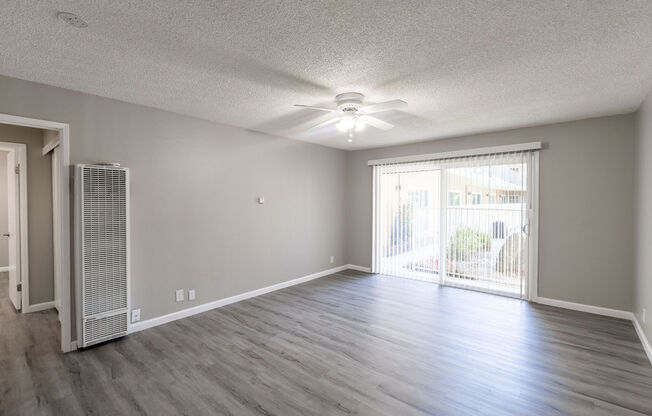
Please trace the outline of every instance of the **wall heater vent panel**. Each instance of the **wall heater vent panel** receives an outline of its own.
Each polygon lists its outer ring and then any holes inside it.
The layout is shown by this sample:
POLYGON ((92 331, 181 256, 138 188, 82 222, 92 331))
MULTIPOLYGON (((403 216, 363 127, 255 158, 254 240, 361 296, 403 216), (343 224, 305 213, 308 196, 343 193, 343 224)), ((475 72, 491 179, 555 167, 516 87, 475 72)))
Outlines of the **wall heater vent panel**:
POLYGON ((78 292, 81 298, 77 309, 81 311, 80 332, 83 347, 127 334, 128 328, 129 293, 129 177, 127 169, 113 166, 77 165, 78 185, 77 189, 78 239, 80 259, 77 272, 81 282, 78 292))
POLYGON ((117 336, 126 334, 128 327, 128 312, 119 312, 118 314, 84 320, 83 337, 83 345, 85 346, 111 339, 117 336))

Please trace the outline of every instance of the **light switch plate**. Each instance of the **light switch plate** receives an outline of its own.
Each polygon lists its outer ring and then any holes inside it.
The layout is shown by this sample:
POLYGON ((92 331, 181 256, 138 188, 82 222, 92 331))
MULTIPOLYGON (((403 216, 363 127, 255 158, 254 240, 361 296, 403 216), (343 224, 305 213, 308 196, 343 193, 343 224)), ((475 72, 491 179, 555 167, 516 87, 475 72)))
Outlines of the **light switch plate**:
POLYGON ((188 292, 188 300, 195 300, 196 296, 195 289, 190 289, 188 292))
POLYGON ((140 321, 140 316, 141 310, 139 309, 135 309, 131 311, 131 321, 132 323, 140 321))
POLYGON ((182 289, 178 289, 180 290, 176 290, 176 301, 179 302, 184 300, 184 290, 182 289))
POLYGON ((330 263, 334 263, 334 256, 330 256, 330 263))

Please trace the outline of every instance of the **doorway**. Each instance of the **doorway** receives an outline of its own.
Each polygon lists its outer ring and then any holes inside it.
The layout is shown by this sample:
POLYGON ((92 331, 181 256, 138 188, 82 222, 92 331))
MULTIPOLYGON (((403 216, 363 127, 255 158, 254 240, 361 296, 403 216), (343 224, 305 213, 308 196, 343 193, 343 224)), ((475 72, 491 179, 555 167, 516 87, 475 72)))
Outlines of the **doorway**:
POLYGON ((468 157, 456 157, 411 162, 380 164, 374 166, 374 233, 373 272, 408 278, 435 282, 440 284, 525 299, 536 297, 536 260, 537 254, 536 217, 538 198, 538 152, 523 151, 468 157))
MULTIPOLYGON (((55 247, 54 254, 54 272, 57 276, 58 283, 55 290, 58 294, 58 301, 46 302, 31 304, 28 296, 29 272, 27 264, 28 248, 26 239, 21 239, 20 269, 21 308, 22 312, 35 312, 47 308, 56 307, 59 311, 61 351, 67 352, 77 348, 76 342, 72 340, 73 327, 71 318, 73 314, 71 299, 70 251, 70 190, 68 185, 70 176, 69 147, 69 125, 65 123, 4 114, 0 114, 0 124, 4 125, 28 127, 43 130, 50 133, 55 140, 44 143, 36 149, 44 155, 57 147, 56 156, 52 156, 53 165, 47 168, 52 170, 52 180, 50 184, 53 196, 47 201, 41 201, 41 204, 47 204, 53 208, 49 220, 53 230, 52 241, 55 247)), ((21 217, 18 236, 28 234, 27 225, 27 215, 23 221, 21 217)), ((19 209, 24 211, 28 202, 21 199, 19 209)), ((21 181, 27 176, 25 171, 25 175, 21 175, 21 181)))

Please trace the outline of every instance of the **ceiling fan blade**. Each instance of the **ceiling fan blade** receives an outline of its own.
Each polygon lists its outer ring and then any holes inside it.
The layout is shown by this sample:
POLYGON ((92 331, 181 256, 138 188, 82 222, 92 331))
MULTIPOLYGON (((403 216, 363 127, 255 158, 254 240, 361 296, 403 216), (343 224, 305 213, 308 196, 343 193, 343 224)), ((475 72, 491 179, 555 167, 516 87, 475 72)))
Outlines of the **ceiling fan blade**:
POLYGON ((366 105, 361 108, 360 111, 366 114, 370 114, 384 111, 400 109, 407 107, 407 102, 402 100, 398 99, 397 100, 393 100, 385 102, 374 104, 366 105))
POLYGON ((360 121, 379 129, 384 130, 388 130, 393 128, 394 126, 393 124, 386 122, 375 117, 365 115, 359 117, 360 121))
POLYGON ((337 112, 340 110, 336 109, 335 109, 320 107, 305 105, 300 105, 296 104, 293 106, 298 107, 300 107, 312 109, 329 112, 337 112))
POLYGON ((310 131, 322 128, 323 127, 333 124, 340 121, 343 118, 341 117, 335 117, 337 118, 330 119, 316 125, 308 129, 308 131, 310 131))

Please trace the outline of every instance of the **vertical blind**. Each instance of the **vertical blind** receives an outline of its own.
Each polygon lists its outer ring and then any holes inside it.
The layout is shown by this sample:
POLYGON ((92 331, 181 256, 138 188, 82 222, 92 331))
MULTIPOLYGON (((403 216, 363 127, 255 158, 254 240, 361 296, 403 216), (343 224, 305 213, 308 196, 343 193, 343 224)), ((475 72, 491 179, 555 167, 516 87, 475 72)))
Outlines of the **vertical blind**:
POLYGON ((524 298, 528 297, 528 273, 530 262, 529 222, 533 204, 532 191, 532 151, 515 152, 412 162, 378 164, 373 166, 374 220, 373 272, 437 282, 443 284, 524 298))

